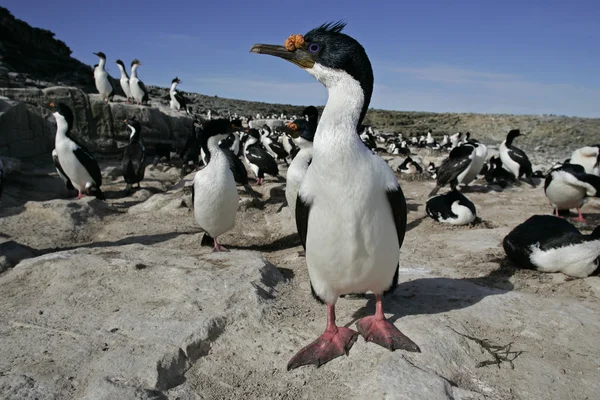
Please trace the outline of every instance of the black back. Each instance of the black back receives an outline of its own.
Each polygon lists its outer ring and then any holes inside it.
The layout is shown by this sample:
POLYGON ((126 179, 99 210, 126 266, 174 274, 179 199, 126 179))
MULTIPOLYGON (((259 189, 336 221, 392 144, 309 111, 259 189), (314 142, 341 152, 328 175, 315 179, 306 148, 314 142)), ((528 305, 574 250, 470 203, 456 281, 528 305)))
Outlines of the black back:
POLYGON ((426 204, 426 214, 438 222, 441 218, 445 220, 454 219, 458 217, 451 209, 452 205, 455 201, 459 201, 459 205, 466 207, 475 215, 476 211, 475 205, 465 196, 457 190, 453 190, 445 194, 436 196, 428 200, 426 204))

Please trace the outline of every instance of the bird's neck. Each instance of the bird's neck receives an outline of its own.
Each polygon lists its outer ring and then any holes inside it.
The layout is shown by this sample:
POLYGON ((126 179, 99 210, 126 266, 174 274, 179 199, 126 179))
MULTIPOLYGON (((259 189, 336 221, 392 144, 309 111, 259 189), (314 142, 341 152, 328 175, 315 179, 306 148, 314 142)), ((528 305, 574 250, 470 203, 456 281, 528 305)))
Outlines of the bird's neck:
POLYGON ((58 119, 57 121, 57 125, 56 138, 58 139, 62 139, 67 138, 70 130, 70 128, 67 122, 63 120, 58 119))
POLYGON ((509 135, 506 139, 505 144, 508 148, 509 147, 511 146, 514 139, 514 137, 510 136, 509 135))
POLYGON ((131 69, 131 77, 134 78, 134 77, 137 78, 137 70, 138 66, 137 65, 133 65, 131 69))
POLYGON ((170 89, 170 92, 175 92, 177 84, 178 84, 177 82, 173 82, 170 89))
POLYGON ((119 64, 117 64, 120 70, 121 74, 121 78, 129 78, 129 77, 126 72, 124 67, 119 64))
POLYGON ((99 68, 104 71, 105 67, 106 60, 102 58, 100 58, 99 61, 98 68, 99 68))
POLYGON ((315 155, 321 151, 325 151, 333 146, 338 146, 343 144, 350 145, 360 145, 361 143, 357 130, 358 125, 364 103, 364 94, 363 90, 358 82, 352 79, 340 79, 335 82, 328 85, 329 96, 316 131, 313 146, 315 150, 315 155))

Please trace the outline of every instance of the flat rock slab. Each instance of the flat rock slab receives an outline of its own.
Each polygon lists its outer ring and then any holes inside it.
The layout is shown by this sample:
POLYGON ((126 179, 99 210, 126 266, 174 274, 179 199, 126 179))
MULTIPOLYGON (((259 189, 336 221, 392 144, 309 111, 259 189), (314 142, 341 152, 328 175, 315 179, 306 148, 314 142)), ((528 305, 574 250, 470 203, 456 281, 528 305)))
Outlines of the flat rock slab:
POLYGON ((74 398, 97 399, 161 398, 163 392, 184 382, 184 374, 197 360, 209 353, 213 344, 231 323, 245 319, 261 320, 265 302, 273 298, 273 287, 284 279, 281 273, 257 252, 235 251, 229 253, 205 254, 155 248, 137 244, 110 248, 84 248, 53 253, 24 261, 8 273, 0 276, 0 340, 2 347, 0 358, 0 391, 5 399, 30 399, 74 398))

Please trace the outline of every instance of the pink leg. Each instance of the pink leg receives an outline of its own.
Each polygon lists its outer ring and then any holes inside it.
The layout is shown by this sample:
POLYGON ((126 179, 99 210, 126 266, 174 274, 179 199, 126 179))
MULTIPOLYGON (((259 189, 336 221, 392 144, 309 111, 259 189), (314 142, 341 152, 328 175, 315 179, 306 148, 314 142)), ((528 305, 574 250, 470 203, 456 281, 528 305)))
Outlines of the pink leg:
POLYGON ((555 216, 560 217, 559 212, 557 206, 555 209, 555 216))
POLYGON ((214 238, 214 243, 213 252, 227 252, 230 251, 226 249, 226 248, 219 244, 216 238, 214 238))
POLYGON ((84 195, 81 191, 78 191, 78 194, 77 199, 81 199, 81 198, 85 197, 85 193, 84 195))
POLYGON ((314 364, 318 367, 333 359, 348 353, 351 348, 358 337, 358 333, 351 329, 343 327, 338 327, 335 322, 335 305, 327 304, 328 318, 327 325, 324 333, 313 342, 299 351, 289 362, 287 366, 288 371, 304 365, 314 364))
POLYGON ((375 343, 392 351, 397 349, 401 349, 413 352, 420 352, 419 347, 410 339, 401 332, 391 323, 385 319, 382 306, 382 297, 379 293, 376 297, 376 310, 375 315, 362 318, 357 324, 358 332, 364 337, 365 341, 375 343))
POLYGON ((574 218, 573 217, 573 221, 580 222, 586 222, 586 221, 582 214, 581 209, 582 208, 577 208, 578 212, 578 217, 574 218))
POLYGON ((263 178, 259 178, 257 179, 258 181, 258 185, 262 185, 263 181, 263 178))

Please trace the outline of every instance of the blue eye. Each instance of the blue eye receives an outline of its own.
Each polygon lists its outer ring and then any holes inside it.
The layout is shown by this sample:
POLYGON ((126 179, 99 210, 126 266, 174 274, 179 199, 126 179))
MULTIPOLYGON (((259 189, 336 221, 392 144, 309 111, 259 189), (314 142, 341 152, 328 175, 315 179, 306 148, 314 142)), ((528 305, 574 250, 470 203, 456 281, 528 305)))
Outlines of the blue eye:
POLYGON ((312 43, 308 46, 308 50, 313 53, 315 53, 319 51, 320 49, 320 45, 317 43, 312 43))

